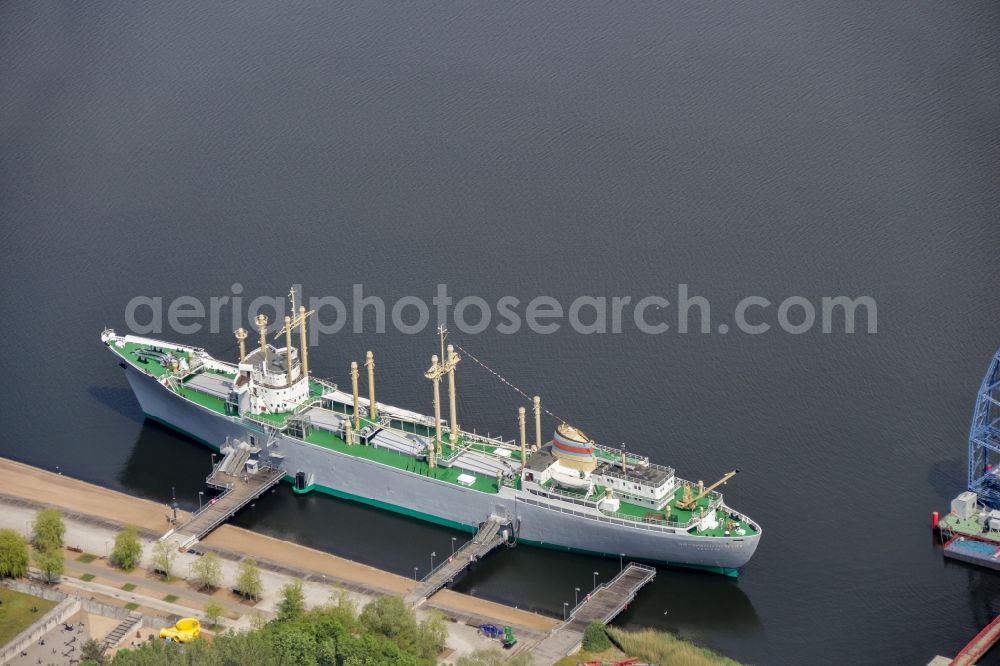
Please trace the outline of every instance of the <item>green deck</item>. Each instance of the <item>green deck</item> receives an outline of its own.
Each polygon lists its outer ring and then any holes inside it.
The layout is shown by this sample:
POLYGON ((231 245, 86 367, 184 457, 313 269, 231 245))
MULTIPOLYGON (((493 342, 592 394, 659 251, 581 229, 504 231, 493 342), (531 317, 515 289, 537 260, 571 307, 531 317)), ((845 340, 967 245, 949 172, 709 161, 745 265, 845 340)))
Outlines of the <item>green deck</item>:
POLYGON ((940 519, 939 528, 942 530, 975 537, 981 539, 995 542, 1000 544, 1000 532, 990 531, 984 532, 982 519, 977 518, 975 514, 971 517, 965 519, 961 519, 955 514, 950 513, 940 519))
MULTIPOLYGON (((466 487, 482 492, 499 493, 497 478, 490 478, 461 469, 441 466, 432 468, 424 461, 400 452, 361 444, 348 445, 343 439, 331 432, 318 428, 311 428, 305 438, 306 442, 340 453, 364 458, 384 465, 459 485, 457 476, 464 474, 475 477, 475 481, 466 487)), ((687 526, 694 512, 677 508, 676 504, 683 497, 683 486, 679 485, 669 503, 670 511, 669 518, 649 507, 634 504, 621 500, 619 511, 613 516, 643 523, 652 512, 664 519, 687 526)), ((108 346, 130 364, 160 379, 171 372, 153 359, 143 364, 141 352, 150 349, 150 345, 128 342, 121 348, 114 344, 108 346)), ((181 397, 227 417, 226 401, 185 384, 192 375, 182 380, 175 390, 181 397)), ((265 422, 282 429, 293 413, 262 413, 253 415, 251 419, 265 422)), ((461 435, 457 449, 467 448, 488 453, 496 447, 461 435)), ((723 510, 718 515, 720 526, 714 530, 696 531, 695 534, 707 536, 723 536, 730 519, 723 510)), ((438 460, 448 460, 455 452, 445 433, 442 444, 443 454, 438 460)), ((310 398, 318 398, 324 393, 324 385, 310 380, 310 398)), ((620 459, 617 455, 597 448, 594 453, 602 460, 616 462, 620 459)), ((214 369, 204 371, 234 379, 236 374, 214 369)), ((162 350, 167 351, 180 358, 188 358, 186 353, 164 346, 162 350)), ((745 521, 741 521, 740 525, 750 536, 756 533, 752 526, 745 521)), ((712 499, 711 495, 699 500, 698 505, 707 508, 712 499)), ((602 497, 605 488, 597 486, 591 498, 602 497)), ((362 427, 376 423, 365 417, 361 417, 362 427)), ((512 460, 520 460, 520 451, 514 449, 511 456, 512 460)), ((421 434, 430 430, 418 424, 408 424, 422 430, 421 434)), ((583 492, 576 493, 583 500, 583 492)), ((561 488, 561 492, 574 493, 561 488)))

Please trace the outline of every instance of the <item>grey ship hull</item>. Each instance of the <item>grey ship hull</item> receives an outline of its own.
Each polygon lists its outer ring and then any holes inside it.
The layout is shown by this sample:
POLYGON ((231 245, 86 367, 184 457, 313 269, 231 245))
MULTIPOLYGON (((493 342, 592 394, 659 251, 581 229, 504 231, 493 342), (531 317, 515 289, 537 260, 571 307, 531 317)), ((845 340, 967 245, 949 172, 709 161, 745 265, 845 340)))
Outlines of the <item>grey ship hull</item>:
POLYGON ((680 530, 673 532, 583 515, 571 505, 526 495, 505 487, 500 494, 491 495, 320 447, 280 433, 269 438, 256 424, 233 416, 224 416, 187 400, 159 384, 157 380, 126 364, 125 374, 146 416, 179 431, 217 450, 228 437, 254 440, 274 462, 278 462, 289 479, 302 470, 309 481, 306 490, 317 490, 447 526, 472 532, 492 515, 511 519, 519 542, 550 548, 617 558, 621 553, 627 559, 700 568, 732 575, 752 557, 761 535, 742 537, 697 537, 680 530))

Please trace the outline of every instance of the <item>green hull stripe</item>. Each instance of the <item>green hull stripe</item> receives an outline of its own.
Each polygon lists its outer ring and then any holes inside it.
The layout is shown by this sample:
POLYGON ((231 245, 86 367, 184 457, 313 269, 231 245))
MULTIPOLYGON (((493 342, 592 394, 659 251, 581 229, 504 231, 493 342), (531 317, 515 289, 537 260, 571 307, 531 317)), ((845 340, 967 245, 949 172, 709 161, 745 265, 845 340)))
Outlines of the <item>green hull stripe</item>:
MULTIPOLYGON (((283 480, 292 484, 292 491, 297 494, 305 494, 314 490, 337 497, 353 501, 464 532, 475 533, 476 527, 468 526, 461 523, 378 500, 367 498, 331 488, 320 484, 311 484, 301 491, 294 487, 294 476, 286 475, 283 480)), ((518 542, 526 545, 564 552, 614 559, 618 553, 605 553, 518 538, 518 542)), ((739 569, 663 561, 657 561, 653 563, 667 566, 687 568, 721 574, 731 577, 738 577, 739 569)), ((218 447, 168 422, 146 413, 147 418, 178 431, 218 452, 218 447)))

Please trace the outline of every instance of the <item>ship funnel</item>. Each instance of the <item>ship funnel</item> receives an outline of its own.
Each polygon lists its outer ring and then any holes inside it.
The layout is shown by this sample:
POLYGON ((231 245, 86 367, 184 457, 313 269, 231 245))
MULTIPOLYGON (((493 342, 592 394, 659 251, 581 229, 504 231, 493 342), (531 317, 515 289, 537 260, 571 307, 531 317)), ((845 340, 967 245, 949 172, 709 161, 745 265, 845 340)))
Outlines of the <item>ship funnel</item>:
POLYGON ((552 451, 562 464, 583 471, 593 471, 596 467, 596 458, 594 450, 594 442, 582 431, 568 424, 564 423, 558 427, 553 436, 552 451))

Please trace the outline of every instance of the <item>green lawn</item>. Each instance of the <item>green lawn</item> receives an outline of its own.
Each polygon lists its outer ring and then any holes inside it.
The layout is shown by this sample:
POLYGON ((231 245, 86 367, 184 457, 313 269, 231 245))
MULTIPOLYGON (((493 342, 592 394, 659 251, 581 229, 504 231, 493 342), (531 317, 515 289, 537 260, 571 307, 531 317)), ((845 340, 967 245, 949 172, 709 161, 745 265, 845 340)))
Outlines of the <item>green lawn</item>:
POLYGON ((136 587, 136 585, 132 583, 127 583, 123 584, 121 589, 125 591, 133 591, 136 587))
POLYGON ((168 594, 162 599, 165 601, 171 603, 175 602, 178 600, 178 596, 173 594, 168 594))
POLYGON ((85 563, 89 563, 97 559, 96 555, 88 553, 83 553, 76 558, 76 560, 85 563))
POLYGON ((91 573, 85 573, 80 576, 81 580, 88 582, 93 580, 95 577, 95 575, 91 573))
POLYGON ((0 588, 0 641, 0 645, 4 645, 54 607, 57 602, 43 599, 4 588, 0 588), (32 608, 36 608, 36 612, 32 612, 32 608))
POLYGON ((127 604, 126 603, 125 608, 129 610, 135 610, 140 607, 138 603, 131 602, 127 604))

